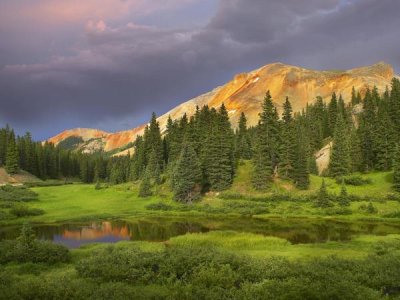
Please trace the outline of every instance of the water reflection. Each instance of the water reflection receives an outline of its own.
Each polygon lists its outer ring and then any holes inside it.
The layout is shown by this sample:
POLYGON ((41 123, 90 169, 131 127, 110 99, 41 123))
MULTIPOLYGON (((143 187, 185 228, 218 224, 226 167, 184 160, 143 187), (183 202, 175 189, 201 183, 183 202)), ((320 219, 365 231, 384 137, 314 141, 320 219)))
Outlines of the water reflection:
MULTIPOLYGON (((200 220, 195 222, 191 220, 158 219, 140 219, 134 222, 112 221, 94 222, 83 224, 75 224, 43 225, 33 227, 39 239, 49 240, 65 245, 70 248, 76 248, 89 243, 113 243, 124 240, 161 242, 168 240, 173 237, 190 233, 207 232, 213 230, 231 230, 239 232, 247 232, 284 238, 294 244, 305 243, 320 243, 330 241, 347 241, 358 235, 364 234, 375 235, 384 235, 394 233, 400 233, 400 225, 391 223, 378 223, 344 222, 328 220, 284 219, 275 219, 261 220, 249 218, 223 220, 219 219, 200 220)), ((14 239, 19 235, 20 227, 0 228, 0 239, 14 239)))

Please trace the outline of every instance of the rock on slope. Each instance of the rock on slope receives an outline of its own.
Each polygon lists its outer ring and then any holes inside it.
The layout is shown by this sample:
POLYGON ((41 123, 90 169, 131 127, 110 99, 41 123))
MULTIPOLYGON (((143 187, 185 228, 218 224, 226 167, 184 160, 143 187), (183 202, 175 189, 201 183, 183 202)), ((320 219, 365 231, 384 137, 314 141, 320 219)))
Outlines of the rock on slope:
MULTIPOLYGON (((326 100, 330 99, 333 92, 341 94, 346 101, 350 100, 352 86, 363 93, 369 87, 376 86, 381 92, 389 85, 394 75, 394 69, 389 65, 381 62, 374 65, 345 71, 334 70, 330 71, 317 71, 278 63, 270 64, 251 72, 236 75, 233 80, 222 86, 218 87, 212 91, 190 100, 178 106, 159 118, 161 129, 164 131, 169 114, 173 120, 180 117, 186 112, 189 116, 194 114, 196 106, 200 107, 206 104, 217 109, 224 102, 232 122, 236 126, 242 111, 247 115, 249 125, 256 125, 258 121, 258 116, 265 93, 269 89, 278 109, 282 106, 286 96, 290 97, 294 111, 299 111, 305 107, 307 103, 311 103, 319 96, 326 100)), ((122 147, 135 140, 136 136, 143 133, 145 125, 129 130, 110 134, 99 130, 83 129, 75 129, 66 131, 48 140, 56 144, 69 136, 80 136, 84 139, 99 138, 103 143, 105 151, 110 151, 122 147)))

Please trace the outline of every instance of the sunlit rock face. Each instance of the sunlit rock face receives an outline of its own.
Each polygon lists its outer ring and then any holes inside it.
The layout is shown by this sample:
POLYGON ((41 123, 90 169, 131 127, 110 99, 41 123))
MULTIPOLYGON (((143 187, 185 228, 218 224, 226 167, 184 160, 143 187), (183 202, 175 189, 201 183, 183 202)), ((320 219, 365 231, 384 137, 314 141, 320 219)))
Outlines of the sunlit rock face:
MULTIPOLYGON (((313 103, 318 95, 328 102, 333 92, 342 95, 346 102, 350 101, 352 87, 364 94, 367 88, 375 86, 382 92, 390 85, 391 79, 395 76, 393 68, 388 64, 381 62, 374 65, 348 70, 339 70, 321 71, 311 70, 279 63, 270 64, 248 73, 238 74, 228 83, 200 96, 183 103, 165 114, 158 119, 163 132, 169 115, 173 119, 179 118, 185 113, 189 116, 193 115, 197 106, 201 107, 205 105, 217 108, 224 103, 228 111, 232 124, 236 126, 241 113, 245 113, 248 119, 248 125, 256 125, 258 121, 258 116, 265 93, 269 89, 279 111, 287 95, 290 99, 294 112, 301 111, 309 103, 313 103)), ((143 133, 145 124, 134 129, 110 134, 105 132, 93 130, 87 131, 80 129, 68 130, 48 140, 56 144, 72 134, 82 136, 84 140, 89 137, 100 139, 105 151, 109 151, 123 147, 135 140, 136 136, 143 133)))

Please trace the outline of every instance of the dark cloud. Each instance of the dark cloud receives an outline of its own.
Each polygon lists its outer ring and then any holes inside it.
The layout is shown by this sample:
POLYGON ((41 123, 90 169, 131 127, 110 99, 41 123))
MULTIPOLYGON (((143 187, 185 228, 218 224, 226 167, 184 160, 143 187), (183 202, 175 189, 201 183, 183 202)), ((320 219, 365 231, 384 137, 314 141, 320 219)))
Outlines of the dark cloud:
POLYGON ((54 56, 43 64, 11 65, 0 70, 0 97, 1 101, 0 122, 9 122, 18 128, 31 129, 37 138, 43 138, 69 127, 95 127, 107 130, 119 130, 138 125, 146 120, 153 110, 160 114, 183 101, 207 91, 229 80, 235 73, 253 69, 265 64, 277 61, 319 69, 348 68, 384 60, 394 65, 398 71, 400 66, 398 31, 400 20, 397 14, 400 7, 400 2, 395 0, 364 0, 360 1, 340 0, 276 0, 272 1, 256 0, 221 0, 217 10, 207 25, 201 28, 181 30, 138 25, 131 23, 121 26, 109 26, 104 22, 91 22, 87 24, 84 38, 76 41, 73 55, 54 56))

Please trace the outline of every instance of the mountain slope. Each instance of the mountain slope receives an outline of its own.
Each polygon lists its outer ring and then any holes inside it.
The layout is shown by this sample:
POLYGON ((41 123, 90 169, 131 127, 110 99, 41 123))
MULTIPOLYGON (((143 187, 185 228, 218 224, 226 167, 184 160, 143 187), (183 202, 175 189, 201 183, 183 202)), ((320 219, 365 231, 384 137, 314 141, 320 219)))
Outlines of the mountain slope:
MULTIPOLYGON (((300 110, 320 96, 325 100, 329 100, 333 92, 342 95, 346 101, 350 101, 352 86, 363 94, 368 87, 376 86, 382 92, 391 83, 391 79, 395 76, 393 68, 387 64, 381 62, 374 65, 345 71, 334 70, 330 71, 323 71, 309 70, 304 68, 277 63, 267 65, 251 72, 236 75, 230 82, 207 93, 179 105, 159 118, 161 129, 164 130, 169 115, 172 119, 180 118, 185 112, 189 116, 195 113, 196 106, 207 105, 217 108, 224 102, 232 122, 236 126, 242 111, 247 115, 249 125, 256 125, 264 96, 267 90, 271 91, 274 101, 279 109, 282 105, 286 96, 289 96, 295 112, 300 110)), ((120 148, 135 140, 136 136, 143 133, 145 124, 133 129, 115 133, 107 133, 102 131, 77 129, 69 130, 48 140, 57 144, 67 137, 76 136, 88 140, 96 138, 100 140, 105 152, 120 148)), ((88 151, 93 150, 82 145, 88 151)))

